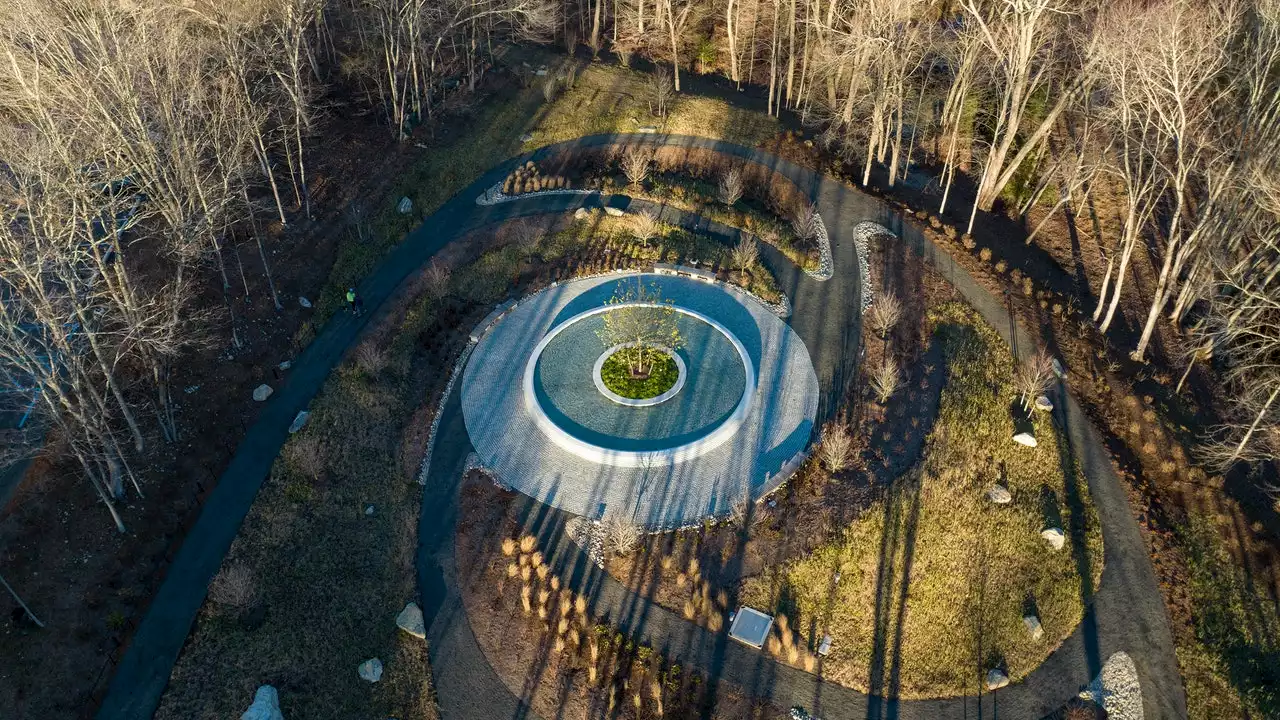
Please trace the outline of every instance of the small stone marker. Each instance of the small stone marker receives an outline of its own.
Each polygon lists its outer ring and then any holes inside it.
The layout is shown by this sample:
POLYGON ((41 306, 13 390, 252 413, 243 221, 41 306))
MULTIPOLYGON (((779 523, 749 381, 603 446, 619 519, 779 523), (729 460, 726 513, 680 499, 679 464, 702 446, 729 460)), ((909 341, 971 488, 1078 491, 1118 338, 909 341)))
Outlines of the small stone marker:
POLYGON ((821 642, 817 652, 819 656, 825 656, 829 654, 832 646, 833 640, 832 636, 826 634, 821 642))
POLYGON ((988 489, 986 494, 988 499, 995 504, 1007 504, 1011 502, 1012 498, 1011 492, 1007 488, 1002 485, 997 484, 988 489))
POLYGON ((262 402, 269 398, 273 392, 273 390, 268 384, 263 384, 254 389, 252 396, 254 401, 262 402))
POLYGON ((372 658, 360 664, 358 672, 360 678, 369 682, 374 683, 380 681, 383 671, 383 665, 379 658, 372 658))
POLYGON ((273 686, 264 685, 259 687, 255 693, 253 702, 245 712, 241 715, 240 720, 283 720, 283 715, 279 706, 278 692, 273 686))
POLYGON ((1055 551, 1061 550, 1064 546, 1065 542, 1065 536, 1062 529, 1055 527, 1050 527, 1041 531, 1041 535, 1055 551))
POLYGON ((1009 684, 1009 678, 1006 672, 999 668, 993 668, 987 674, 986 681, 988 690, 993 691, 1005 687, 1009 684))
POLYGON ((529 133, 524 133, 519 138, 522 143, 527 143, 533 141, 533 135, 529 133))
POLYGON ((407 197, 402 197, 397 206, 397 212, 403 215, 409 214, 412 210, 412 203, 411 199, 407 197))
POLYGON ((625 214, 623 210, 614 207, 606 206, 604 210, 606 214, 615 217, 620 217, 625 214))
POLYGON ((312 307, 311 301, 307 298, 301 295, 298 299, 301 307, 308 309, 312 307))
POLYGON ((278 364, 278 369, 282 371, 288 371, 292 366, 292 361, 286 360, 278 364))
POLYGON ((1014 435, 1012 439, 1016 442, 1025 446, 1033 448, 1037 447, 1038 443, 1034 435, 1029 432, 1019 432, 1014 435))
POLYGON ((374 515, 375 511, 375 505, 370 504, 365 507, 364 512, 365 516, 370 516, 374 515))
POLYGON ((292 422, 287 431, 291 434, 297 433, 306 423, 310 415, 309 411, 299 411, 292 422))
POLYGON ((1044 411, 1053 411, 1054 406, 1051 400, 1046 395, 1040 395, 1035 400, 1034 406, 1037 410, 1044 411))
POLYGON ((1033 613, 1029 613, 1023 617, 1023 622, 1027 629, 1033 640, 1039 640, 1043 635, 1043 629, 1040 619, 1033 613))
POLYGON ((409 602, 399 614, 396 619, 396 623, 399 628, 405 632, 413 636, 421 639, 425 639, 425 625, 423 613, 417 604, 413 602, 409 602))

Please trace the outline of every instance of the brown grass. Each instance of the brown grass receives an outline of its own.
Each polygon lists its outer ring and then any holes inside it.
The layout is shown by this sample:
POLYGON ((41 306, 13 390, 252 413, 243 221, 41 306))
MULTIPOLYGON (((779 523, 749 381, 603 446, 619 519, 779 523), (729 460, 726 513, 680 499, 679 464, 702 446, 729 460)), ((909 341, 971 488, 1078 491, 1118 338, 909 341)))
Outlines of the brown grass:
MULTIPOLYGON (((744 583, 745 604, 778 610, 780 638, 768 648, 804 665, 801 646, 814 648, 827 632, 836 640, 822 670, 827 678, 865 691, 875 663, 899 667, 902 697, 948 696, 973 691, 977 678, 975 668, 990 659, 973 657, 979 633, 986 651, 999 653, 1016 679, 1037 666, 1082 618, 1081 585, 1072 546, 1054 554, 1038 535, 1046 523, 1043 492, 1053 492, 1052 508, 1085 545, 1094 588, 1101 574, 1101 537, 1091 506, 1078 518, 1065 506, 1066 488, 1054 429, 1049 419, 1036 419, 1037 449, 1012 444, 1013 422, 1008 410, 1017 397, 1012 384, 1013 359, 997 334, 964 306, 950 305, 932 312, 946 351, 948 377, 926 459, 916 472, 896 481, 887 494, 837 540, 785 566, 744 583), (1032 642, 1021 623, 1023 602, 1033 596, 1048 637, 1032 642), (1015 502, 999 508, 985 501, 984 492, 999 477, 1001 466, 1015 502), (874 657, 878 639, 902 637, 898 658, 874 657), (803 642, 790 643, 790 626, 802 630, 803 642), (833 572, 842 574, 833 588, 833 572)), ((1087 489, 1079 477, 1077 490, 1087 504, 1087 489)))

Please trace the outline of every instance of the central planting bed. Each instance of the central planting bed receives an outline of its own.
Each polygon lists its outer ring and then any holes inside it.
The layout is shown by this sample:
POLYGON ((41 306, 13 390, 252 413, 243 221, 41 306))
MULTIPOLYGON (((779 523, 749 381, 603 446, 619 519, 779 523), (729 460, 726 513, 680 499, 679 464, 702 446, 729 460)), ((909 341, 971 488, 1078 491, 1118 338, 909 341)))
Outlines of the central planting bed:
MULTIPOLYGON (((556 428, 589 445, 627 452, 655 451, 677 447, 705 437, 730 419, 747 389, 747 368, 731 340, 703 319, 684 313, 675 313, 674 322, 686 345, 667 356, 675 367, 678 383, 649 397, 660 402, 630 406, 624 393, 613 391, 618 397, 611 397, 592 381, 596 374, 596 364, 627 349, 604 349, 598 336, 604 324, 607 311, 566 322, 534 360, 533 391, 538 408, 556 428), (669 397, 661 397, 670 390, 677 391, 669 397)), ((624 362, 620 373, 628 374, 624 362)))
POLYGON ((665 348, 656 348, 650 351, 651 357, 644 357, 633 348, 615 349, 603 356, 597 376, 609 391, 625 399, 638 400, 648 400, 660 397, 674 389, 681 372, 673 354, 665 348), (648 365, 637 371, 637 365, 648 365))
POLYGON ((811 438, 818 401, 818 382, 804 344, 784 322, 753 298, 733 288, 685 278, 645 274, 570 280, 525 299, 482 335, 462 376, 462 411, 478 460, 506 485, 549 504, 586 517, 620 516, 649 527, 680 526, 732 512, 734 508, 775 488, 798 463, 811 438), (676 367, 672 385, 669 367, 651 372, 648 386, 610 389, 603 380, 605 363, 627 343, 600 330, 611 322, 607 313, 655 307, 671 317, 665 338, 676 340, 661 355, 676 367), (642 285, 661 301, 618 302, 619 292, 630 284, 642 285))

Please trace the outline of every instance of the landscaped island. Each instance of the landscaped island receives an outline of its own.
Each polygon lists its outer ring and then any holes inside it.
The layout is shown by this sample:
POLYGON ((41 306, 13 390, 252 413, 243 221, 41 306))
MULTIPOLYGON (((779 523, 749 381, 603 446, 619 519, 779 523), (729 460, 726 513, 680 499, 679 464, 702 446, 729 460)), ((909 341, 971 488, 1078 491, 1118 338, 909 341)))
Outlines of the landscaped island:
POLYGON ((663 348, 624 347, 615 351, 605 359, 600 372, 602 381, 609 390, 625 398, 638 400, 654 398, 662 395, 674 387, 679 377, 679 370, 673 354, 663 348))

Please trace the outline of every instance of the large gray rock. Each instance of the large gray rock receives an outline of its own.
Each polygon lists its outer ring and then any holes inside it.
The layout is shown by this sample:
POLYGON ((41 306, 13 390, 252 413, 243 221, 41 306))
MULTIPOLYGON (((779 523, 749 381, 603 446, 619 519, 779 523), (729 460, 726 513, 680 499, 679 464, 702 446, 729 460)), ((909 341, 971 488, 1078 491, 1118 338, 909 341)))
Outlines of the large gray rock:
POLYGON ((369 682, 375 683, 381 680, 383 669, 383 665, 379 658, 372 658, 360 664, 358 672, 360 678, 369 682))
POLYGON ((410 601, 399 614, 396 619, 397 626, 405 632, 418 638, 425 639, 425 629, 424 616, 422 611, 416 603, 410 601))
POLYGON ((304 308, 311 308, 312 304, 310 300, 304 296, 300 296, 298 299, 300 306, 304 308))
POLYGON ((1028 447, 1035 448, 1039 444, 1034 435, 1029 432, 1019 432, 1012 437, 1013 441, 1028 447))
POLYGON ((299 411, 288 429, 289 434, 298 433, 306 423, 310 415, 309 411, 299 411))
POLYGON ((995 504, 1009 504, 1012 500, 1012 496, 1010 491, 1003 485, 996 484, 989 488, 986 494, 988 499, 995 504))
POLYGON ((574 213, 575 220, 581 220, 585 219, 589 217, 590 213, 586 208, 579 207, 574 213))
POLYGON ((257 689, 253 702, 241 716, 240 720, 283 720, 283 715, 279 706, 278 692, 273 686, 263 685, 257 689))
POLYGON ((1051 400, 1046 395, 1040 395, 1035 399, 1034 406, 1037 410, 1044 411, 1053 411, 1054 406, 1051 400))
POLYGON ((1053 550, 1057 551, 1063 549, 1065 542, 1065 536, 1063 530, 1057 527, 1050 527, 1042 530, 1041 535, 1049 544, 1053 550))
POLYGON ((1024 624, 1033 640, 1039 640, 1043 635, 1043 628, 1040 619, 1033 613, 1029 613, 1023 617, 1024 624))
POLYGON ((403 215, 409 214, 412 210, 412 203, 411 199, 407 197, 402 197, 397 206, 397 212, 403 215))
POLYGON ((997 668, 993 668, 987 674, 986 681, 988 689, 992 691, 1008 686, 1010 681, 1008 675, 1003 669, 997 668))
POLYGON ((624 215, 624 211, 618 208, 607 206, 603 209, 607 215, 615 217, 620 217, 624 215))
POLYGON ((252 396, 254 401, 262 402, 268 399, 274 391, 268 384, 263 384, 254 389, 252 396))

